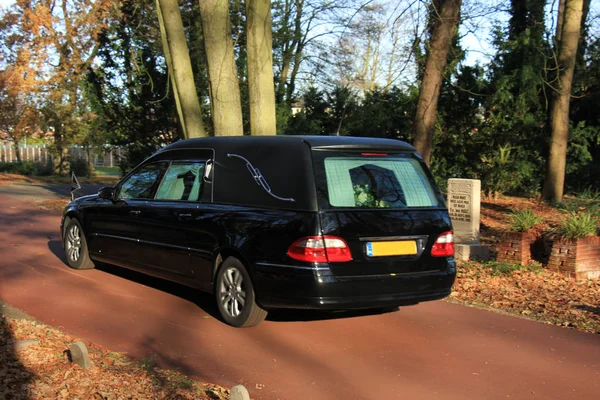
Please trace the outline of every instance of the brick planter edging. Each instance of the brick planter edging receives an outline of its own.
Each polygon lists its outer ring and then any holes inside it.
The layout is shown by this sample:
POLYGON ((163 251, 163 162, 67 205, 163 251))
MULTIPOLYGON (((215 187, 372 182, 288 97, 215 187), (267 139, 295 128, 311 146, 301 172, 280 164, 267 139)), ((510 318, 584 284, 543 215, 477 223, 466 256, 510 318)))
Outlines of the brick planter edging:
POLYGON ((537 235, 532 232, 517 232, 507 231, 502 234, 500 243, 497 248, 497 256, 496 260, 500 262, 506 262, 515 263, 523 265, 527 265, 532 260, 531 247, 537 239, 537 235))
POLYGON ((590 236, 592 237, 581 238, 576 240, 556 239, 553 244, 551 253, 547 268, 564 274, 578 280, 600 278, 600 236, 590 236))

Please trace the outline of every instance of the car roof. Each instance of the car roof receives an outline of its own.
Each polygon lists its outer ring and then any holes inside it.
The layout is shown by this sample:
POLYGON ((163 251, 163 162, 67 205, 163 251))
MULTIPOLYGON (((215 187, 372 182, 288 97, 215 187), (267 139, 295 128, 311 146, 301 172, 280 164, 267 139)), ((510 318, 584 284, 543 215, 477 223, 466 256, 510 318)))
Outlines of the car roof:
POLYGON ((164 148, 163 151, 167 150, 184 149, 203 148, 209 146, 222 146, 228 143, 239 145, 243 144, 251 145, 253 144, 263 146, 275 146, 279 144, 291 145, 295 142, 299 144, 306 143, 313 149, 346 149, 351 150, 355 149, 376 150, 403 151, 416 151, 413 146, 401 140, 365 137, 337 136, 284 135, 278 135, 276 136, 232 136, 196 138, 178 141, 164 148))

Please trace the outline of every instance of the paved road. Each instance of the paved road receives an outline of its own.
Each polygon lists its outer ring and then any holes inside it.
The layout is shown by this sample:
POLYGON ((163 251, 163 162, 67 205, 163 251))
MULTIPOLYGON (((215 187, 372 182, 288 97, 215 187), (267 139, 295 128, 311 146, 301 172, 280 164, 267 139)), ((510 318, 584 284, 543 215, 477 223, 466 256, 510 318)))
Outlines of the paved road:
POLYGON ((440 301, 402 308, 395 312, 371 315, 280 312, 256 328, 237 329, 226 326, 217 319, 211 298, 181 287, 108 266, 88 271, 72 271, 64 265, 58 230, 59 218, 15 198, 0 194, 0 299, 26 311, 46 323, 57 326, 88 341, 143 359, 152 357, 162 366, 176 368, 198 379, 230 386, 239 383, 246 385, 255 399, 275 400, 388 399, 561 399, 598 399, 600 395, 600 335, 593 335, 440 301))
MULTIPOLYGON (((32 184, 24 183, 22 184, 0 185, 0 195, 7 195, 26 200, 36 200, 54 198, 60 197, 65 198, 70 198, 70 192, 71 188, 69 184, 32 184)), ((107 185, 86 184, 82 184, 82 189, 76 192, 77 197, 90 194, 97 193, 100 188, 107 185)))

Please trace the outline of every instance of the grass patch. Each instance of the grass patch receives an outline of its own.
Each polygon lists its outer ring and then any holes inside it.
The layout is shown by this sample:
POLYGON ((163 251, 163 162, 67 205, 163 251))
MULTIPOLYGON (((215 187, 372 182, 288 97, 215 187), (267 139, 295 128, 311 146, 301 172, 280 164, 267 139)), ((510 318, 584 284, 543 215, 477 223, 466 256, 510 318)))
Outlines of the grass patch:
POLYGON ((157 366, 157 365, 152 356, 145 358, 140 361, 140 366, 145 372, 149 373, 153 372, 157 366))
POLYGON ((491 275, 496 276, 503 276, 510 275, 516 271, 521 271, 542 272, 542 267, 537 263, 533 263, 527 266, 506 262, 489 261, 482 263, 482 266, 491 270, 491 275))
POLYGON ((120 177, 120 168, 118 167, 95 167, 94 170, 94 174, 98 176, 109 176, 120 177))
POLYGON ((590 190, 576 197, 564 198, 562 202, 556 204, 556 208, 572 213, 585 212, 596 218, 600 218, 600 195, 590 189, 590 190))

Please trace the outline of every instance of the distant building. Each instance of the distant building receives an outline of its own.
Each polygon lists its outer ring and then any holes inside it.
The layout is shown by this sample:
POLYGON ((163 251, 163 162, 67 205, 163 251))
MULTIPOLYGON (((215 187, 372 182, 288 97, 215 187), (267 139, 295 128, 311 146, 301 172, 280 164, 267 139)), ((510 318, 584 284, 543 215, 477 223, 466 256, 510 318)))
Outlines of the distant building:
POLYGON ((296 114, 305 110, 305 105, 303 100, 302 99, 298 99, 293 102, 292 103, 291 109, 292 115, 296 115, 296 114))

